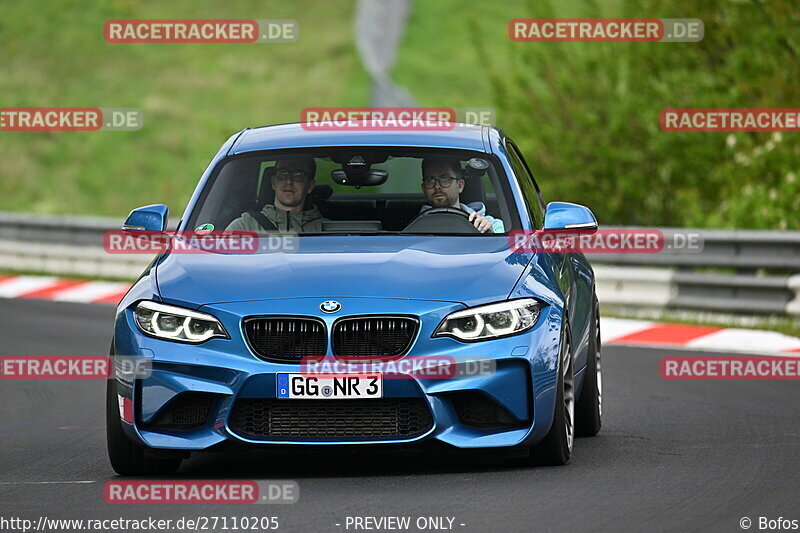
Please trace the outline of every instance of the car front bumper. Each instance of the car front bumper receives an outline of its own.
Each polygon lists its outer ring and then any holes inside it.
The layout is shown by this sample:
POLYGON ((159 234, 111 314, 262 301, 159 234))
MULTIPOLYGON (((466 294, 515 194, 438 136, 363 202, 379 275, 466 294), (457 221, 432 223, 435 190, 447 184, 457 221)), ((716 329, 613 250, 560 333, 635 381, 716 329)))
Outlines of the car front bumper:
MULTIPOLYGON (((205 450, 228 440, 257 446, 280 445, 313 446, 399 444, 435 440, 460 448, 504 447, 535 444, 547 435, 553 419, 562 316, 560 309, 545 305, 534 328, 520 335, 468 344, 449 338, 431 338, 433 332, 447 314, 464 308, 463 304, 443 301, 337 297, 343 308, 334 315, 327 315, 318 309, 323 298, 299 298, 223 303, 204 306, 198 310, 215 315, 228 331, 231 339, 212 339, 196 346, 148 337, 135 326, 131 304, 118 312, 115 327, 114 353, 147 360, 152 368, 150 374, 129 382, 117 380, 119 400, 129 402, 133 414, 123 428, 131 439, 153 449, 205 450), (261 359, 249 348, 242 326, 243 317, 262 315, 313 316, 323 320, 330 331, 334 320, 348 315, 388 315, 418 316, 421 325, 409 354, 452 358, 457 364, 487 360, 493 372, 443 378, 419 376, 383 380, 385 403, 409 402, 425 406, 431 422, 408 436, 353 436, 346 431, 328 438, 284 435, 279 437, 246 435, 233 423, 232 414, 240 401, 253 400, 269 405, 274 401, 281 407, 310 400, 276 400, 276 374, 303 371, 297 363, 272 362, 261 359), (202 423, 188 430, 158 424, 165 412, 190 393, 206 399, 209 407, 202 423), (464 415, 464 398, 479 399, 501 408, 502 424, 480 423, 464 415)), ((379 406, 383 400, 363 399, 359 407, 379 406)), ((325 360, 333 360, 329 342, 325 360)), ((313 400, 333 403, 345 400, 313 400)))

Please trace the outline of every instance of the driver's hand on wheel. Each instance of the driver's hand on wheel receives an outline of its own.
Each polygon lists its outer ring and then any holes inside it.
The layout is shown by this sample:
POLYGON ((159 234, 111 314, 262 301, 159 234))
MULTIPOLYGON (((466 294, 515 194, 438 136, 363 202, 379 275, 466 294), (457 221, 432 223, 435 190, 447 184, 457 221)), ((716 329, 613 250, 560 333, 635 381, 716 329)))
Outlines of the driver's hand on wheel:
POLYGON ((484 217, 477 214, 477 212, 472 212, 469 216, 468 220, 474 224, 475 228, 479 230, 481 234, 482 233, 494 233, 490 222, 484 217))

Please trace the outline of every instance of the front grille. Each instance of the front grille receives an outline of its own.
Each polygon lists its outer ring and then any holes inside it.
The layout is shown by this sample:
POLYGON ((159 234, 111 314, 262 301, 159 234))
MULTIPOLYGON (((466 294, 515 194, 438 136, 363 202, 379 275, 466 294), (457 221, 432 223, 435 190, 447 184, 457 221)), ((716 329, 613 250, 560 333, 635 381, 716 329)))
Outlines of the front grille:
POLYGON ((326 353, 327 339, 324 323, 318 319, 298 317, 260 317, 245 320, 245 327, 246 335, 252 349, 260 356, 269 360, 284 362, 299 362, 302 357, 311 356, 322 356, 326 353))
POLYGON ((208 418, 213 399, 212 395, 205 393, 187 392, 180 394, 169 403, 147 427, 158 429, 186 430, 196 428, 204 425, 208 418))
POLYGON ((334 354, 338 356, 351 357, 379 357, 397 356, 405 354, 412 344, 417 331, 418 323, 416 319, 408 317, 377 316, 369 317, 365 316, 341 319, 334 324, 334 328, 332 342, 334 354))
POLYGON ((230 426, 233 431, 245 437, 286 439, 397 439, 411 438, 426 433, 433 425, 432 415, 422 398, 384 398, 365 400, 287 400, 265 399, 241 399, 236 402, 230 416, 230 426))

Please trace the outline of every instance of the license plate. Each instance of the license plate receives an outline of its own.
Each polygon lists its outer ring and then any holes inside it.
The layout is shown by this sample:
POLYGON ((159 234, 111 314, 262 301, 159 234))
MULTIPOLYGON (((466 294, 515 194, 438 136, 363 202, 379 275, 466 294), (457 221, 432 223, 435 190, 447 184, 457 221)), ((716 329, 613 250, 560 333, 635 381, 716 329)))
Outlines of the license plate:
POLYGON ((295 373, 277 373, 277 399, 363 399, 382 398, 382 374, 378 373, 351 375, 315 375, 295 373))

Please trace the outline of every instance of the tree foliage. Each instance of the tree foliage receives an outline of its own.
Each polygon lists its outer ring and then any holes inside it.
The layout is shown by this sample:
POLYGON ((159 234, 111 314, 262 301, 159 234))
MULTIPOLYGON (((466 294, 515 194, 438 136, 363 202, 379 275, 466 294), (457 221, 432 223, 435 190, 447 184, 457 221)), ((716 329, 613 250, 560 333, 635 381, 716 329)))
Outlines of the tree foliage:
MULTIPOLYGON (((498 122, 528 154, 529 163, 547 185, 548 198, 589 204, 602 223, 707 227, 800 229, 800 146, 798 133, 716 133, 664 132, 659 129, 659 114, 665 108, 800 108, 800 5, 795 0, 757 1, 708 0, 704 2, 663 2, 656 0, 625 1, 620 4, 621 18, 698 18, 704 21, 705 38, 699 43, 510 43, 506 61, 498 62, 486 52, 486 31, 475 19, 471 20, 476 51, 489 75, 498 122)), ((558 16, 547 2, 530 0, 527 14, 517 14, 514 18, 558 16)), ((591 0, 583 0, 580 11, 601 16, 601 7, 591 0)))

